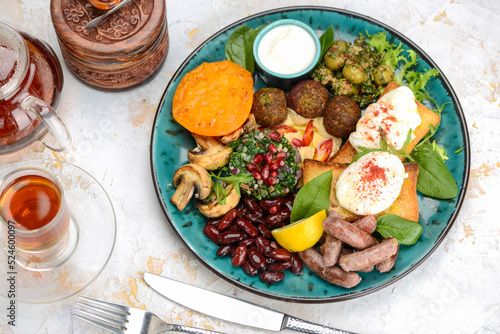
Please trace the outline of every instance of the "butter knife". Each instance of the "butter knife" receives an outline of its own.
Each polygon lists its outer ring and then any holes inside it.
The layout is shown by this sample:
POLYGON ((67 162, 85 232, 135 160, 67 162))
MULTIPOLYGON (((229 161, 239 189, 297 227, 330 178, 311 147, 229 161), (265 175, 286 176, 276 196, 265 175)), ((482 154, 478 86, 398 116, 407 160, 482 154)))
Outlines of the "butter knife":
POLYGON ((151 287, 162 295, 175 302, 195 311, 220 319, 248 326, 274 331, 280 331, 284 329, 289 329, 312 334, 352 334, 354 333, 344 331, 302 320, 280 312, 261 306, 190 285, 168 278, 149 273, 145 273, 143 276, 145 282, 151 287))

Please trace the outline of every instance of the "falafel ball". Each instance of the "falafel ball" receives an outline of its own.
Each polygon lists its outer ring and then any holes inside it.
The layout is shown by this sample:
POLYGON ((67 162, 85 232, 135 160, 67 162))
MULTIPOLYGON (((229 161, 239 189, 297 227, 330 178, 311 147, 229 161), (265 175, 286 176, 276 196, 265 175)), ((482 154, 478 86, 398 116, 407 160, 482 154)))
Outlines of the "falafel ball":
POLYGON ((252 112, 254 115, 257 123, 262 126, 267 127, 282 124, 286 119, 288 114, 286 102, 286 94, 281 89, 269 87, 267 88, 263 88, 254 93, 252 108, 252 112))
POLYGON ((326 130, 332 136, 343 138, 347 138, 350 134, 356 130, 356 125, 362 114, 361 110, 358 104, 348 97, 339 95, 331 98, 327 103, 323 119, 323 123, 326 130))
POLYGON ((309 119, 323 116, 326 105, 330 97, 330 94, 327 88, 326 88, 318 82, 313 80, 304 80, 299 82, 289 91, 287 101, 288 107, 295 111, 298 114, 309 119))

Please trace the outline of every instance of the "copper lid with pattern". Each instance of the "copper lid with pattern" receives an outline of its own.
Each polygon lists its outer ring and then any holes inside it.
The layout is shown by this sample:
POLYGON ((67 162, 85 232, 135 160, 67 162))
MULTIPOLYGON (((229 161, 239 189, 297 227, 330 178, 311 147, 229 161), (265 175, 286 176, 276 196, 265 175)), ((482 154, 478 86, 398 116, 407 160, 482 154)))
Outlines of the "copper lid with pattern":
POLYGON ((74 74, 87 83, 98 88, 111 89, 121 89, 130 87, 144 81, 158 69, 165 58, 168 51, 169 42, 165 0, 134 0, 108 17, 97 28, 85 30, 86 23, 106 12, 93 7, 88 0, 51 0, 51 16, 62 54, 68 66, 74 74))

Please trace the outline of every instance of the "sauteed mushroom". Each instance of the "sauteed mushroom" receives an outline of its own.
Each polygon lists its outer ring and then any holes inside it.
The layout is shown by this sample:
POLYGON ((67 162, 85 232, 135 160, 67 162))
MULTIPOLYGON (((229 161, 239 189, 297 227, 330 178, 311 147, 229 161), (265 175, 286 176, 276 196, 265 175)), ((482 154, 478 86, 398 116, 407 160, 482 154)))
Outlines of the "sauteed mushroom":
POLYGON ((213 137, 192 134, 198 145, 195 149, 188 151, 188 160, 192 163, 202 167, 207 170, 215 170, 220 168, 228 163, 233 149, 222 144, 213 137))
POLYGON ((211 179, 207 171, 203 168, 194 164, 187 164, 176 171, 173 177, 173 184, 176 189, 176 191, 170 200, 177 207, 179 211, 183 210, 189 202, 193 195, 197 198, 202 200, 207 198, 210 195, 212 183, 211 179))
POLYGON ((240 195, 236 191, 233 184, 229 184, 224 188, 226 192, 226 203, 223 205, 218 202, 215 194, 213 193, 207 201, 201 202, 198 203, 198 208, 201 213, 205 216, 211 218, 216 218, 222 216, 237 206, 240 200, 240 195))

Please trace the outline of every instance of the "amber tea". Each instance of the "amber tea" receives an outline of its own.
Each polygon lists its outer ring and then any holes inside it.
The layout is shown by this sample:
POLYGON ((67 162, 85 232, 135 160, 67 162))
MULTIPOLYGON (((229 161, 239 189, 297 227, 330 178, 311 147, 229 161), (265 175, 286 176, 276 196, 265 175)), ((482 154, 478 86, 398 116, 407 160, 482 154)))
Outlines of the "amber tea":
POLYGON ((14 223, 16 227, 17 247, 24 250, 39 251, 50 247, 58 242, 66 233, 69 223, 69 211, 64 200, 62 189, 57 180, 43 170, 32 168, 15 171, 6 177, 0 187, 0 214, 5 223, 10 224, 14 223))

